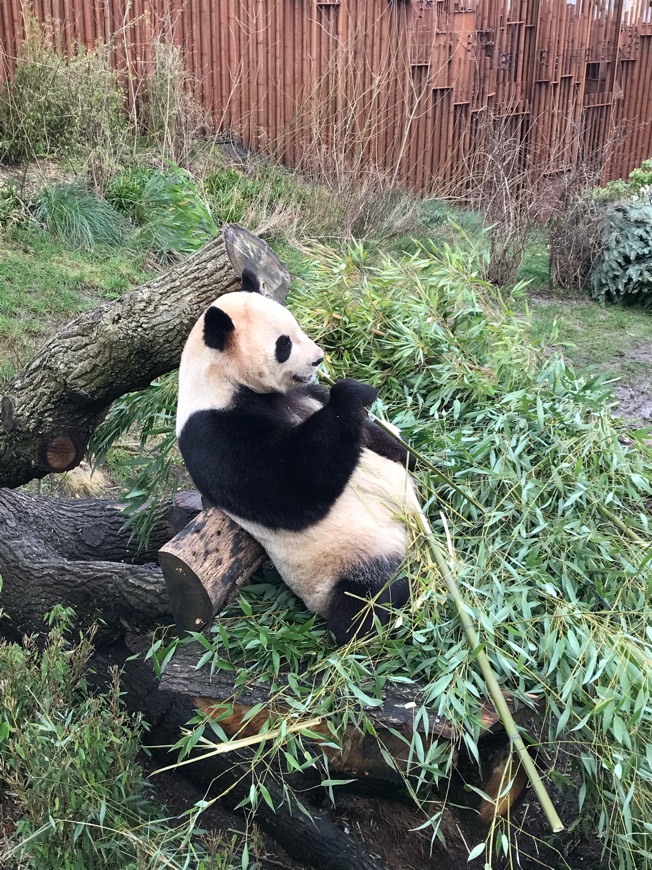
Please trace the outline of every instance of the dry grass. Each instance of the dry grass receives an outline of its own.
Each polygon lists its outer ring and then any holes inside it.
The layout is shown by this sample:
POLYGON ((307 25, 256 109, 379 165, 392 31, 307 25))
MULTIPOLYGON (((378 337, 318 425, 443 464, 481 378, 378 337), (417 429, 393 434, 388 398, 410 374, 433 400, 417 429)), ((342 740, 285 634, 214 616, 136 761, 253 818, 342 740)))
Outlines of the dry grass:
POLYGON ((170 42, 157 37, 153 44, 153 63, 151 71, 145 76, 141 98, 137 104, 136 114, 138 127, 156 142, 160 150, 160 156, 186 168, 190 166, 194 144, 201 134, 210 129, 209 115, 193 95, 193 79, 186 71, 182 49, 170 42))

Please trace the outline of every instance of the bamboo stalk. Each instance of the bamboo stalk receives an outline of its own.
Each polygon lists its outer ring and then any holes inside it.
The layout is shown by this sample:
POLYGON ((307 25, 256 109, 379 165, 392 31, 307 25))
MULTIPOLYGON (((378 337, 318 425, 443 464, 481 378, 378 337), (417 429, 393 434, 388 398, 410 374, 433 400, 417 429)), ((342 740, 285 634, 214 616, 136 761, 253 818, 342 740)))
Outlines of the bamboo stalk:
POLYGON ((639 537, 635 531, 627 526, 623 521, 610 511, 603 505, 598 503, 597 506, 598 511, 610 522, 624 533, 632 541, 640 545, 647 546, 646 541, 639 537))
POLYGON ((483 506, 421 454, 405 441, 396 431, 393 427, 370 412, 368 412, 370 419, 399 443, 424 466, 460 495, 472 504, 484 514, 485 512, 483 506))
POLYGON ((559 817, 536 767, 530 756, 502 692, 484 649, 480 648, 480 639, 469 613, 470 608, 463 598, 439 544, 435 539, 429 524, 423 512, 419 511, 418 518, 423 532, 427 540, 439 571, 455 604, 470 647, 474 651, 488 691, 492 701, 504 725, 506 733, 522 764, 553 832, 557 833, 565 829, 559 817))

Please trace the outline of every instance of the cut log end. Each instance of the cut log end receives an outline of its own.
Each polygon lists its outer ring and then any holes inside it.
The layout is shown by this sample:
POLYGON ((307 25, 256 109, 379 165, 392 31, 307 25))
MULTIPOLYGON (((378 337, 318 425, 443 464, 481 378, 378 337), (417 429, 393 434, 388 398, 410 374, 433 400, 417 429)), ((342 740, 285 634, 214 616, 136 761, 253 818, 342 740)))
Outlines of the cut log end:
POLYGON ((84 457, 84 449, 78 438, 70 433, 63 433, 53 436, 49 436, 41 443, 39 451, 39 461, 49 472, 65 472, 77 466, 84 457))
POLYGON ((209 623, 213 616, 213 608, 209 595, 197 573, 181 558, 174 553, 161 550, 159 554, 159 563, 165 579, 165 583, 177 630, 181 634, 190 631, 200 631, 209 623))
POLYGON ((159 562, 164 578, 178 633, 202 630, 261 564, 265 557, 264 551, 259 544, 217 508, 208 508, 197 517, 159 551, 159 562))
POLYGON ((479 815, 483 824, 490 825, 495 818, 507 816, 514 805, 521 795, 528 784, 528 777, 520 761, 510 746, 506 746, 493 760, 486 776, 482 790, 485 795, 482 799, 479 810, 479 815))
POLYGON ((236 273, 240 276, 246 268, 255 272, 260 282, 261 293, 284 304, 290 285, 290 276, 288 270, 280 261, 268 245, 261 239, 243 227, 236 224, 229 224, 224 227, 223 233, 227 254, 236 273))

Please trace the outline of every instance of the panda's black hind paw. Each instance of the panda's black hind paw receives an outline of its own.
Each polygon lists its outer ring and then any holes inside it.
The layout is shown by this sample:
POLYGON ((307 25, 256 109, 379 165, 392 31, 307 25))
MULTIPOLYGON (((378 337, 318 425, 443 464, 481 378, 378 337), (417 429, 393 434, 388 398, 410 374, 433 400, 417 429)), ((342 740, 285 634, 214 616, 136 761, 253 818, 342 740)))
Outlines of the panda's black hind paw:
POLYGON ((365 594, 364 587, 345 577, 337 583, 332 592, 327 618, 328 626, 335 638, 337 645, 341 646, 354 639, 361 639, 371 634, 374 627, 374 619, 378 618, 381 625, 387 625, 392 612, 387 609, 387 605, 396 608, 404 607, 410 596, 409 581, 405 578, 399 578, 385 585, 374 597, 373 601, 365 594))

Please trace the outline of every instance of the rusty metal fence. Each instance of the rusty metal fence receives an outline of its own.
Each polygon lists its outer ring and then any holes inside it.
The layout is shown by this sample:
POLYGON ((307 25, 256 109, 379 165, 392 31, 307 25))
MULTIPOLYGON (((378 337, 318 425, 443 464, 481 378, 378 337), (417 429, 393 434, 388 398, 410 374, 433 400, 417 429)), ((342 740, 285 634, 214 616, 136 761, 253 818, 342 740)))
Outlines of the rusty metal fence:
MULTIPOLYGON (((604 160, 605 178, 622 177, 652 153, 652 2, 648 0, 312 0, 34 0, 29 6, 40 20, 51 22, 64 49, 78 41, 91 48, 99 40, 110 43, 113 63, 124 72, 132 99, 152 63, 156 38, 182 46, 194 92, 218 130, 230 130, 252 148, 265 150, 295 166, 356 164, 374 167, 421 191, 435 190, 464 176, 490 123, 519 141, 528 159, 546 174, 562 173, 579 161, 604 160)), ((0 75, 11 75, 23 29, 24 4, 17 0, 0 0, 0 75)))

